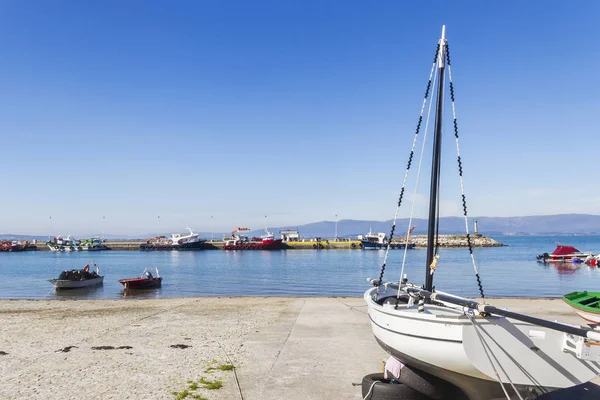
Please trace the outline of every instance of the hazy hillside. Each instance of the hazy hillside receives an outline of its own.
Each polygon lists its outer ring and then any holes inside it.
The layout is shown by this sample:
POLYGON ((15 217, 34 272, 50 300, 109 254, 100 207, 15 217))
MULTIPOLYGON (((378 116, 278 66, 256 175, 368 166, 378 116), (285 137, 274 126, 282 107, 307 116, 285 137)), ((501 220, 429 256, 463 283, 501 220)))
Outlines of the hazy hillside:
MULTIPOLYGON (((479 226, 479 232, 485 235, 511 234, 530 235, 591 234, 600 234, 600 215, 576 214, 563 214, 559 215, 530 216, 518 217, 483 217, 469 218, 469 230, 473 231, 473 220, 477 219, 479 226)), ((338 225, 338 237, 354 237, 360 234, 365 234, 371 229, 375 232, 389 232, 393 221, 339 220, 338 225)), ((281 229, 298 229, 302 237, 326 237, 330 238, 335 236, 335 221, 321 221, 297 226, 269 227, 270 231, 278 234, 281 229)), ((464 219, 459 217, 445 217, 440 219, 440 234, 459 234, 465 232, 464 219)), ((36 235, 24 235, 0 234, 0 240, 15 239, 33 240, 31 239, 46 240, 48 236, 36 235)), ((412 225, 417 227, 412 234, 425 234, 427 230, 427 219, 413 219, 412 225)), ((155 234, 125 235, 112 234, 107 234, 103 237, 110 239, 126 238, 131 239, 136 238, 140 239, 155 236, 155 234)), ((408 219, 399 219, 397 223, 396 236, 405 234, 408 226, 408 219)), ((250 231, 249 236, 258 236, 264 234, 264 230, 250 231)), ((211 238, 211 232, 198 232, 202 237, 211 238)), ((223 233, 214 232, 214 239, 222 239, 223 233)), ((84 238, 100 235, 96 234, 80 235, 76 238, 84 238)), ((162 234, 171 234, 166 232, 162 234)))
MULTIPOLYGON (((600 215, 572 214, 514 217, 483 217, 469 218, 469 230, 473 232, 473 220, 477 218, 480 234, 514 234, 537 235, 564 234, 600 234, 600 215)), ((338 237, 354 236, 367 233, 371 228, 374 232, 389 232, 393 220, 383 221, 341 220, 338 223, 338 237)), ((303 225, 274 228, 269 229, 274 232, 284 229, 298 229, 303 236, 335 237, 335 221, 322 221, 303 225)), ((456 217, 442 217, 439 224, 440 233, 444 234, 465 233, 464 218, 456 217)), ((413 219, 412 225, 417 227, 412 234, 425 234, 427 230, 428 219, 413 219)), ((398 219, 397 224, 396 235, 403 235, 408 227, 408 219, 398 219)), ((262 231, 253 231, 252 234, 258 235, 262 231)))

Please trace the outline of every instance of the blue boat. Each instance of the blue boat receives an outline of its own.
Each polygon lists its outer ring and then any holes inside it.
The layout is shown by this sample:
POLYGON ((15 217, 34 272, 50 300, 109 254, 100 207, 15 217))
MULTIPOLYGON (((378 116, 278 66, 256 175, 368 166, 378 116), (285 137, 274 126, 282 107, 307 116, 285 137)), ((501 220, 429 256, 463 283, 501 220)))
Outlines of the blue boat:
MULTIPOLYGON (((366 235, 357 237, 361 242, 363 249, 368 250, 372 250, 385 249, 387 242, 387 237, 385 233, 375 233, 370 230, 366 235)), ((416 244, 412 243, 407 244, 403 242, 394 242, 389 245, 390 249, 404 249, 408 246, 408 249, 413 249, 416 244)))

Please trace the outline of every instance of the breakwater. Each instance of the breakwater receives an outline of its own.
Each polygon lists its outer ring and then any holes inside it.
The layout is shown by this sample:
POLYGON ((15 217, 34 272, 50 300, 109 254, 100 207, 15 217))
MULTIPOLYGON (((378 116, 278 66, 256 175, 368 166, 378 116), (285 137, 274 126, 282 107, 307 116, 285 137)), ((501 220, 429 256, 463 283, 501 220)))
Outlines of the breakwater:
MULTIPOLYGON (((346 240, 326 239, 314 240, 306 239, 308 240, 293 242, 284 242, 282 248, 293 250, 314 250, 337 249, 362 249, 361 241, 355 240, 346 240)), ((144 240, 108 240, 104 242, 109 250, 132 251, 140 251, 140 245, 147 242, 144 240)), ((456 248, 467 247, 467 240, 465 235, 440 235, 439 240, 440 247, 447 248, 456 248)), ((473 247, 500 247, 506 245, 495 240, 484 236, 471 236, 471 243, 473 247)), ((419 248, 427 247, 427 235, 416 235, 409 238, 409 243, 414 245, 419 248)), ((204 250, 223 250, 224 242, 219 240, 205 242, 203 246, 204 250)), ((27 250, 32 250, 49 251, 49 248, 42 242, 28 244, 27 250)), ((403 240, 394 240, 393 243, 403 243, 403 240)))

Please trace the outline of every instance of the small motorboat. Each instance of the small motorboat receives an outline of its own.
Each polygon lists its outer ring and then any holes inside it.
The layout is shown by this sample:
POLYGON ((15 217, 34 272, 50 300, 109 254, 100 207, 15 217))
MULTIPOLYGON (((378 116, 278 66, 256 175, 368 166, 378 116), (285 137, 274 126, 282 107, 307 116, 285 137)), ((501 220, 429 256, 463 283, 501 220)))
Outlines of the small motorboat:
POLYGON ((563 299, 569 306, 573 307, 578 315, 587 321, 598 324, 600 323, 600 292, 576 291, 564 295, 563 299))
POLYGON ((49 282, 53 284, 56 289, 73 289, 87 287, 97 285, 102 285, 103 283, 104 276, 99 275, 99 268, 93 261, 92 264, 96 270, 94 271, 90 271, 90 264, 85 265, 82 269, 66 270, 61 273, 58 278, 49 280, 49 282))
POLYGON ((162 277, 159 276, 158 267, 151 267, 149 268, 145 268, 141 276, 141 277, 122 279, 117 282, 121 283, 124 287, 124 289, 143 289, 156 288, 161 287, 162 281, 162 277), (156 275, 154 276, 149 270, 154 270, 156 275))
POLYGON ((552 254, 545 253, 541 254, 536 257, 538 262, 549 263, 553 263, 571 262, 578 263, 583 261, 590 257, 595 256, 591 253, 585 253, 580 251, 572 246, 557 245, 557 247, 552 254))

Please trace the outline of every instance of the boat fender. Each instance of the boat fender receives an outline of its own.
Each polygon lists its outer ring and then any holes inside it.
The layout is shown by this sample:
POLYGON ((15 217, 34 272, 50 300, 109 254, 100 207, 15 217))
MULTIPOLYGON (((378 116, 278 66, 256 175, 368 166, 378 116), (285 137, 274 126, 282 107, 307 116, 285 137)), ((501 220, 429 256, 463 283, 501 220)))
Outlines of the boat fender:
POLYGON ((351 246, 352 248, 356 248, 356 244, 354 243, 352 243, 351 246))
POLYGON ((173 244, 173 240, 169 239, 168 242, 168 244, 173 244))
POLYGON ((82 271, 89 272, 90 268, 88 264, 86 264, 83 269, 84 270, 82 271))
POLYGON ((318 245, 314 244, 312 245, 313 249, 316 249, 318 247, 316 246, 318 245))
POLYGON ((183 240, 180 239, 178 242, 179 245, 183 244, 183 240))

